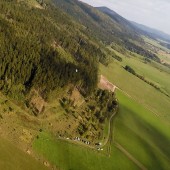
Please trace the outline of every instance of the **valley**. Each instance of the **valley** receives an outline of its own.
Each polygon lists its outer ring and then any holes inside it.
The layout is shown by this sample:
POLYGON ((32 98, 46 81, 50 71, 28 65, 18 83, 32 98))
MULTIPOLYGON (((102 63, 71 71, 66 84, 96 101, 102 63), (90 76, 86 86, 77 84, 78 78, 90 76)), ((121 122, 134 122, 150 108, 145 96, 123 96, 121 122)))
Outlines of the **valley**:
POLYGON ((78 0, 13 0, 9 1, 1 0, 0 5, 1 14, 0 19, 0 132, 0 169, 5 170, 46 170, 111 170, 115 169, 126 170, 169 170, 170 164, 170 131, 170 51, 167 37, 157 31, 151 34, 149 28, 144 28, 125 19, 115 12, 105 7, 95 8, 78 0))

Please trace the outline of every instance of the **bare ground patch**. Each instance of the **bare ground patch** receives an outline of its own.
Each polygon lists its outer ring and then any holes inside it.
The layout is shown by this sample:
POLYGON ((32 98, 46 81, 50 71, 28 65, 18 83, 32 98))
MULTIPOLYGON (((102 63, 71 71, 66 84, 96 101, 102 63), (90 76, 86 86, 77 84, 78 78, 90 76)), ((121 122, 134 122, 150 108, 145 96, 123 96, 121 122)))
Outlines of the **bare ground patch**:
POLYGON ((110 82, 102 75, 100 76, 100 80, 98 84, 98 87, 103 90, 108 90, 109 91, 114 92, 117 87, 110 82))

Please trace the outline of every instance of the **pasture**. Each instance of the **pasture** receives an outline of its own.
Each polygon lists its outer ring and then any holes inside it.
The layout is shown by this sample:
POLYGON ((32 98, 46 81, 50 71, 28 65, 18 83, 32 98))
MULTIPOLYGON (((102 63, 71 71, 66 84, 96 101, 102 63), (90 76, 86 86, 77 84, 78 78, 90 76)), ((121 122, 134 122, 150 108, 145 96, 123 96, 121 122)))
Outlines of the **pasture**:
POLYGON ((47 170, 47 168, 42 164, 37 161, 26 153, 25 153, 19 149, 9 142, 1 138, 0 139, 0 169, 3 170, 37 170, 47 170))
POLYGON ((66 170, 71 170, 69 169, 76 170, 97 170, 97 169, 101 170, 105 169, 109 170, 118 169, 124 170, 125 168, 132 169, 138 169, 136 165, 132 162, 122 153, 116 147, 112 146, 111 156, 109 157, 102 153, 102 151, 99 151, 84 147, 83 146, 74 144, 70 142, 59 140, 57 140, 46 133, 41 133, 39 137, 39 139, 36 139, 33 144, 34 149, 45 157, 53 164, 59 169, 66 170))
POLYGON ((165 122, 148 110, 146 109, 135 101, 122 93, 120 90, 116 93, 120 103, 120 108, 119 113, 116 119, 114 124, 115 128, 114 138, 116 143, 118 143, 146 167, 149 169, 168 169, 170 166, 170 150, 169 146, 170 140, 170 135, 169 131, 170 125, 165 123, 165 122))
MULTIPOLYGON (((47 133, 41 133, 39 138, 34 141, 33 145, 34 149, 48 159, 51 163, 55 165, 60 169, 66 170, 71 169, 77 170, 81 168, 82 169, 90 170, 103 169, 111 170, 112 169, 123 169, 127 168, 131 170, 141 168, 134 164, 134 160, 132 160, 123 152, 117 147, 117 143, 129 154, 136 160, 145 167, 149 169, 153 169, 157 170, 162 169, 167 169, 170 165, 169 161, 170 153, 169 145, 170 139, 169 128, 169 124, 167 124, 161 119, 148 110, 132 99, 127 96, 122 92, 118 90, 116 94, 120 103, 120 107, 119 112, 114 121, 113 139, 111 146, 111 156, 109 157, 105 155, 102 151, 98 151, 78 145, 74 144, 70 142, 58 140, 54 138, 47 133)), ((103 148, 107 150, 107 147, 103 148)))
MULTIPOLYGON (((123 69, 120 63, 114 61, 107 67, 100 65, 100 73, 109 79, 108 80, 119 88, 116 92, 116 94, 120 104, 119 112, 114 120, 113 135, 113 139, 111 145, 111 156, 105 155, 105 152, 109 146, 104 147, 104 151, 96 151, 68 141, 57 140, 47 133, 41 133, 38 138, 33 143, 33 147, 41 156, 41 154, 59 169, 67 170, 70 169, 79 170, 77 169, 88 170, 105 169, 109 170, 116 169, 132 169, 130 170, 139 169, 156 169, 154 170, 167 169, 170 167, 169 159, 170 155, 169 142, 170 144, 170 135, 168 130, 170 127, 170 117, 169 113, 170 107, 170 102, 169 98, 144 82, 123 69)), ((165 74, 147 64, 142 63, 139 58, 135 60, 132 58, 129 62, 125 60, 122 64, 128 64, 139 69, 137 71, 141 74, 146 74, 147 78, 153 81, 159 81, 160 84, 168 89, 168 84, 165 84, 160 78, 154 77, 154 73, 160 76, 165 74), (146 71, 142 70, 146 67, 146 71), (151 75, 150 71, 154 71, 151 75)))

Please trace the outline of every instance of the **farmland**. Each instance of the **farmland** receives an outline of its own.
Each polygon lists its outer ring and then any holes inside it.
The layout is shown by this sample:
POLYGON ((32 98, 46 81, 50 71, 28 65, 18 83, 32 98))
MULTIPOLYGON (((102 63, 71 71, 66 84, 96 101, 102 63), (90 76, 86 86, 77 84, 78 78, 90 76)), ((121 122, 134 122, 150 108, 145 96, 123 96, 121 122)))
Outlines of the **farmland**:
POLYGON ((0 104, 0 170, 102 170, 170 170, 170 112, 170 43, 170 35, 169 40, 164 37, 153 35, 141 30, 130 22, 115 12, 105 7, 96 8, 77 0, 0 0, 0 7, 1 11, 0 18, 0 104))
MULTIPOLYGON (((130 154, 136 160, 142 165, 147 168, 162 169, 167 169, 169 166, 169 161, 170 149, 169 151, 168 146, 170 139, 170 134, 168 133, 169 125, 163 123, 165 122, 159 118, 151 112, 142 106, 132 99, 131 99, 122 92, 117 90, 116 94, 120 102, 120 109, 118 114, 114 122, 114 129, 113 133, 114 139, 111 144, 111 156, 109 157, 105 155, 105 151, 100 151, 100 152, 65 141, 61 141, 51 137, 49 134, 43 133, 40 134, 40 138, 35 140, 33 145, 36 151, 43 155, 51 162, 57 166, 62 169, 79 169, 81 166, 81 169, 102 169, 107 167, 108 170, 114 169, 123 169, 128 166, 131 169, 138 169, 139 167, 119 149, 116 144, 118 144, 130 154), (122 164, 117 164, 121 160, 122 164), (55 152, 51 151, 55 150, 55 152)), ((107 147, 103 148, 107 150, 107 147)))
MULTIPOLYGON (((62 169, 78 169, 81 167, 86 167, 86 169, 102 169, 102 166, 106 166, 104 162, 107 162, 107 170, 114 168, 119 169, 123 169, 128 166, 131 169, 141 168, 140 166, 146 167, 146 169, 168 169, 169 165, 169 160, 170 150, 167 148, 170 140, 170 135, 168 131, 170 124, 170 116, 168 111, 170 110, 170 103, 169 98, 144 82, 136 77, 125 71, 121 66, 129 65, 133 67, 139 74, 146 75, 146 78, 159 84, 163 88, 165 88, 169 93, 169 81, 168 79, 169 73, 161 71, 153 66, 142 62, 140 58, 127 58, 121 55, 123 62, 121 63, 114 61, 107 67, 100 65, 100 73, 107 77, 109 81, 116 85, 116 86, 121 89, 116 91, 116 95, 119 101, 120 106, 118 114, 114 120, 113 137, 114 139, 111 144, 111 157, 104 156, 105 151, 102 153, 67 142, 59 141, 46 134, 41 134, 40 138, 34 141, 34 148, 46 157, 54 164, 62 169), (63 157, 67 151, 69 158, 65 160, 63 157), (128 154, 126 155, 118 146, 121 146, 128 154), (125 164, 117 164, 121 158, 125 164), (50 154, 51 150, 56 150, 55 154, 50 154), (131 154, 132 159, 127 156, 131 154), (140 165, 136 165, 136 160, 140 165), (89 165, 88 168, 84 165, 89 165), (96 162, 102 162, 102 164, 96 162), (88 155, 88 160, 86 155, 88 155), (66 160, 70 162, 65 162, 66 160)), ((107 146, 103 149, 107 150, 107 146)))
POLYGON ((14 170, 12 169, 21 170, 35 170, 39 169, 43 170, 47 170, 43 164, 41 164, 33 158, 27 154, 25 153, 21 150, 17 148, 9 142, 5 140, 2 138, 0 138, 0 169, 5 170, 14 170))

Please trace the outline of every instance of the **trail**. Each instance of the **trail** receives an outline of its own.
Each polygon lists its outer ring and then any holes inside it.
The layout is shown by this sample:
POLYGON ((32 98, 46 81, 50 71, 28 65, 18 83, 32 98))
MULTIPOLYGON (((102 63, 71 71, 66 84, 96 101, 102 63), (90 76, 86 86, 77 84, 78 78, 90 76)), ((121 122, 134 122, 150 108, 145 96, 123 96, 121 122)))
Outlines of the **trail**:
POLYGON ((112 130, 111 123, 113 118, 116 114, 118 112, 116 112, 113 114, 112 115, 109 120, 108 129, 108 134, 103 144, 102 145, 103 148, 108 142, 110 137, 111 131, 112 130))
POLYGON ((142 170, 147 170, 147 168, 140 162, 135 158, 124 148, 118 143, 116 142, 114 142, 116 148, 117 148, 123 153, 133 162, 142 170))

